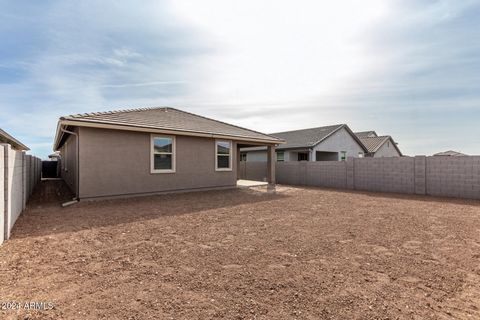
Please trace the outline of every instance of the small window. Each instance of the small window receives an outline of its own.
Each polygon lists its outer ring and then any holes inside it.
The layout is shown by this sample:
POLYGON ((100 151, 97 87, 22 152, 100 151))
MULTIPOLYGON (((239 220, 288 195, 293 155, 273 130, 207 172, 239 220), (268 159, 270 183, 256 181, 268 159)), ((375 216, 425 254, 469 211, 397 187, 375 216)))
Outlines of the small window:
POLYGON ((309 161, 309 154, 307 153, 298 153, 298 161, 309 161))
POLYGON ((232 169, 232 145, 231 141, 225 141, 217 140, 216 143, 216 170, 219 171, 231 171, 232 169))
POLYGON ((346 161, 346 153, 348 152, 344 151, 341 151, 340 156, 341 154, 341 156, 340 160, 342 161, 346 161))
POLYGON ((247 161, 247 154, 245 153, 241 153, 240 156, 240 161, 247 161))
POLYGON ((364 153, 363 152, 359 152, 358 155, 359 158, 364 158, 364 153))
POLYGON ((175 137, 171 136, 152 136, 151 141, 151 173, 170 173, 175 172, 175 137))
POLYGON ((276 153, 277 161, 278 162, 284 162, 284 152, 282 151, 280 151, 276 153))

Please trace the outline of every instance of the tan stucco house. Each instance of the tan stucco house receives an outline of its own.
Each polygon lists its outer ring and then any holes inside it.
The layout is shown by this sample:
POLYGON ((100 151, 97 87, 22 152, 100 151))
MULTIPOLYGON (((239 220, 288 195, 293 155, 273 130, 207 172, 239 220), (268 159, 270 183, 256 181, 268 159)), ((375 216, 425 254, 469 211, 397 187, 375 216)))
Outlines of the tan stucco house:
POLYGON ((163 107, 159 108, 145 108, 83 114, 61 117, 58 122, 53 151, 59 151, 61 155, 61 175, 79 200, 121 196, 152 194, 168 192, 227 188, 236 187, 239 156, 239 149, 244 147, 263 146, 267 148, 268 159, 267 166, 269 187, 273 187, 275 183, 274 147, 284 141, 276 137, 172 108, 163 107))

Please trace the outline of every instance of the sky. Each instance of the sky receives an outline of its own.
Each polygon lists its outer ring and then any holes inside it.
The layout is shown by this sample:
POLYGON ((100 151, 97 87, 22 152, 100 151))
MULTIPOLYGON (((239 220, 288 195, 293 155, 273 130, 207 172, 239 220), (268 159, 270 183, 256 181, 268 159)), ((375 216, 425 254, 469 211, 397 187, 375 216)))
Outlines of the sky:
POLYGON ((393 136, 403 153, 409 155, 427 155, 451 149, 469 154, 480 154, 480 8, 480 0, 346 0, 340 1, 206 0, 148 1, 111 0, 93 1, 14 1, 0 0, 0 127, 30 147, 30 153, 45 158, 51 152, 58 118, 64 115, 141 107, 170 106, 267 133, 345 123, 354 131, 374 130, 379 134, 393 136))

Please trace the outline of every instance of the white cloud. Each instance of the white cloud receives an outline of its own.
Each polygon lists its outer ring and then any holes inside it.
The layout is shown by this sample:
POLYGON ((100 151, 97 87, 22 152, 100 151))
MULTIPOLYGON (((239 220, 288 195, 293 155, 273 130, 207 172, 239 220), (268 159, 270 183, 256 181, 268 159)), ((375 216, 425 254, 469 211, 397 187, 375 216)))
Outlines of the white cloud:
POLYGON ((245 106, 267 105, 273 101, 300 100, 321 94, 330 94, 343 82, 367 69, 373 60, 364 49, 359 37, 378 20, 388 12, 388 7, 385 1, 369 1, 367 6, 364 1, 351 0, 334 2, 304 1, 259 1, 249 0, 240 2, 216 0, 198 1, 173 1, 175 12, 194 27, 202 30, 207 40, 218 48, 217 53, 199 61, 203 68, 203 78, 198 98, 204 102, 220 101, 241 103, 245 106))

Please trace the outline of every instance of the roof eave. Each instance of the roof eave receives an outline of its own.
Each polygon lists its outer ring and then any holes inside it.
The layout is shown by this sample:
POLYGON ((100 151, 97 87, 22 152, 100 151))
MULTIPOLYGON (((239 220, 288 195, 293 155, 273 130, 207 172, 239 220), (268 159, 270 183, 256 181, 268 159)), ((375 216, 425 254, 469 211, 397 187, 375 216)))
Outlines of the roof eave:
POLYGON ((90 120, 81 119, 83 120, 68 118, 70 117, 61 117, 57 126, 57 131, 54 146, 54 151, 58 150, 61 139, 61 125, 68 125, 82 127, 86 127, 132 131, 140 132, 157 133, 191 136, 230 139, 240 141, 260 143, 271 144, 286 144, 285 140, 277 138, 267 139, 256 138, 238 135, 234 135, 218 133, 214 133, 198 131, 177 129, 175 128, 156 128, 149 126, 142 126, 130 124, 124 124, 110 123, 103 121, 90 120))
POLYGON ((4 136, 8 142, 10 144, 24 151, 28 151, 31 149, 16 139, 6 132, 4 130, 0 129, 0 135, 4 136))

